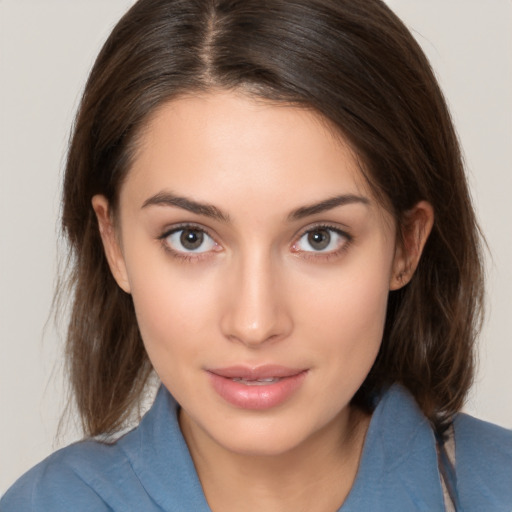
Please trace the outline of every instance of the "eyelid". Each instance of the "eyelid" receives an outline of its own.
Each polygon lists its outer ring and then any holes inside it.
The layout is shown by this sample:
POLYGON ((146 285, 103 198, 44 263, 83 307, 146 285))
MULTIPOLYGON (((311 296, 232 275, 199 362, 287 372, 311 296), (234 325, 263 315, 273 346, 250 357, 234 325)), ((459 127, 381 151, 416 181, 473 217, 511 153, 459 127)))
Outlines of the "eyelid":
POLYGON ((329 223, 321 222, 311 225, 310 225, 302 229, 294 239, 292 246, 292 251, 295 253, 307 258, 327 258, 337 256, 346 250, 353 241, 354 237, 344 229, 340 228, 339 225, 333 225, 329 223), (325 230, 334 232, 338 235, 345 239, 345 240, 340 247, 334 250, 326 251, 307 251, 295 248, 297 245, 304 236, 311 232, 317 231, 320 230, 325 230))
MULTIPOLYGON (((212 234, 209 228, 197 223, 191 222, 184 222, 167 227, 157 238, 161 243, 165 251, 177 259, 183 261, 196 262, 212 256, 212 254, 223 250, 222 246, 217 240, 217 236, 212 234), (185 251, 180 251, 173 248, 166 242, 167 238, 174 233, 181 231, 186 229, 197 230, 202 232, 212 240, 215 244, 215 248, 203 252, 185 251)), ((293 242, 291 248, 292 252, 305 259, 326 260, 339 256, 348 249, 355 237, 338 225, 325 222, 319 222, 301 229, 299 233, 293 238, 293 242), (322 229, 334 232, 345 240, 340 245, 337 249, 327 251, 308 251, 296 248, 299 241, 307 234, 313 231, 322 229)))
POLYGON ((175 232, 187 229, 196 230, 201 231, 208 235, 210 238, 215 239, 215 237, 211 234, 209 229, 202 225, 194 222, 181 222, 183 223, 174 224, 163 229, 161 234, 156 238, 160 239, 164 239, 175 232))
POLYGON ((207 257, 213 252, 218 252, 222 249, 221 246, 214 235, 212 235, 209 229, 199 224, 191 222, 184 222, 170 226, 163 231, 157 238, 161 243, 165 251, 166 251, 178 259, 190 261, 197 261, 207 257), (201 252, 187 251, 181 251, 172 247, 167 243, 167 239, 173 234, 187 229, 192 230, 196 230, 202 232, 214 242, 215 246, 213 249, 201 252))

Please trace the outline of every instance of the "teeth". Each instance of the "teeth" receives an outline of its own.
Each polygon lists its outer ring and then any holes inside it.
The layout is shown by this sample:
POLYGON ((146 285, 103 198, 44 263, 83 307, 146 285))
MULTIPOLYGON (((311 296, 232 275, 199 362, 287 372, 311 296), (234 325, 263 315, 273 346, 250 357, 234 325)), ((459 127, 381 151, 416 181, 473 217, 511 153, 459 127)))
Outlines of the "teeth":
POLYGON ((239 382, 249 386, 267 385, 270 384, 278 382, 281 379, 276 377, 272 378, 263 378, 255 380, 251 380, 243 378, 233 378, 232 380, 235 382, 239 382))

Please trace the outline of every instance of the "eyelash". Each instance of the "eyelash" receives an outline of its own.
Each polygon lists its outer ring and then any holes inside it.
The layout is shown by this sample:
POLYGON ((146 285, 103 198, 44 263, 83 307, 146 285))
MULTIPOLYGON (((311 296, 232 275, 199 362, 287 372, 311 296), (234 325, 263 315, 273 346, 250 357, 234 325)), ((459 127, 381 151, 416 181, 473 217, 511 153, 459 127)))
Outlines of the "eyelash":
MULTIPOLYGON (((300 257, 307 259, 321 259, 325 261, 338 257, 348 249, 354 240, 353 236, 338 227, 327 224, 316 224, 318 225, 309 226, 303 230, 292 245, 292 249, 295 254, 300 254, 300 257), (294 249, 301 239, 309 233, 323 230, 333 232, 345 239, 341 246, 337 250, 326 252, 306 251, 294 249)), ((203 233, 213 240, 216 245, 218 245, 214 238, 207 229, 199 225, 187 223, 175 226, 161 234, 157 238, 161 243, 165 251, 178 260, 194 263, 209 257, 212 251, 196 252, 184 252, 173 249, 166 241, 167 238, 176 233, 186 230, 196 230, 203 233)))
POLYGON ((162 245, 164 250, 174 258, 184 262, 197 262, 209 257, 211 251, 207 251, 199 253, 178 251, 169 246, 169 245, 165 240, 173 234, 186 230, 195 230, 203 233, 213 240, 217 246, 215 239, 207 229, 199 225, 187 223, 172 227, 161 234, 158 238, 162 245))
POLYGON ((325 224, 316 224, 318 225, 309 226, 303 230, 297 238, 292 247, 295 247, 302 238, 309 233, 323 230, 335 233, 344 239, 344 240, 340 247, 334 251, 324 252, 294 250, 295 253, 300 253, 301 258, 329 261, 342 255, 346 251, 354 241, 354 237, 350 234, 336 226, 325 224))

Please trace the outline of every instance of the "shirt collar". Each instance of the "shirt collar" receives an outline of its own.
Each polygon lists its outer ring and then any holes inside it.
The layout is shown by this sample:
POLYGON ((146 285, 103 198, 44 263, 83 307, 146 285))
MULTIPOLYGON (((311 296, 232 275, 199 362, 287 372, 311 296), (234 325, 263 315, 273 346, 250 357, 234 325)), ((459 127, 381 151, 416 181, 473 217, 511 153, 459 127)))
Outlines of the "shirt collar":
MULTIPOLYGON (((339 512, 354 512, 364 510, 380 511, 423 510, 428 511, 445 510, 437 462, 436 442, 431 426, 417 405, 413 397, 401 386, 393 385, 382 395, 373 413, 367 434, 357 476, 352 489, 339 512)), ((177 412, 179 406, 162 385, 153 405, 141 422, 138 428, 121 441, 134 469, 146 490, 164 511, 191 510, 198 512, 211 512, 206 500, 187 446, 179 428, 177 412)))
POLYGON ((192 460, 178 423, 178 404, 162 384, 157 394, 154 404, 142 420, 138 428, 133 432, 137 436, 132 440, 128 440, 124 449, 131 461, 133 468, 147 492, 163 511, 170 512, 181 512, 185 510, 194 510, 194 512, 212 512, 207 503, 192 460))
POLYGON ((429 422, 423 414, 414 399, 406 389, 398 385, 393 385, 382 395, 373 414, 367 434, 356 480, 340 512, 352 512, 364 510, 381 511, 417 510, 432 511, 444 510, 444 501, 438 467, 435 436, 429 422))

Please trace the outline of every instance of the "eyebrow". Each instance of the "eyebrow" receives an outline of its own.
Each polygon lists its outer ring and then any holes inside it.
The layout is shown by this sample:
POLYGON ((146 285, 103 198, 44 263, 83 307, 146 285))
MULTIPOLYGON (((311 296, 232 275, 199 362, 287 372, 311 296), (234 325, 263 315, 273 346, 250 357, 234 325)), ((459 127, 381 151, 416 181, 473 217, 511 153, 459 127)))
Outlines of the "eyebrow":
MULTIPOLYGON (((149 198, 143 203, 142 208, 153 206, 171 206, 180 208, 196 214, 206 216, 222 222, 229 223, 230 219, 229 215, 213 205, 197 201, 168 192, 161 192, 149 198)), ((346 194, 337 196, 293 210, 288 216, 288 221, 295 221, 342 206, 350 204, 357 204, 370 205, 369 199, 365 197, 352 194, 346 194)))
POLYGON ((208 217, 227 223, 230 221, 229 215, 221 211, 220 209, 213 205, 196 201, 191 199, 175 195, 169 192, 161 192, 144 201, 142 208, 145 208, 151 206, 171 206, 178 207, 196 214, 208 217))
POLYGON ((350 204, 358 204, 369 205, 370 203, 369 199, 365 197, 352 194, 345 194, 329 198, 323 201, 299 208, 291 212, 288 216, 288 220, 297 220, 333 209, 340 206, 344 206, 350 204))

